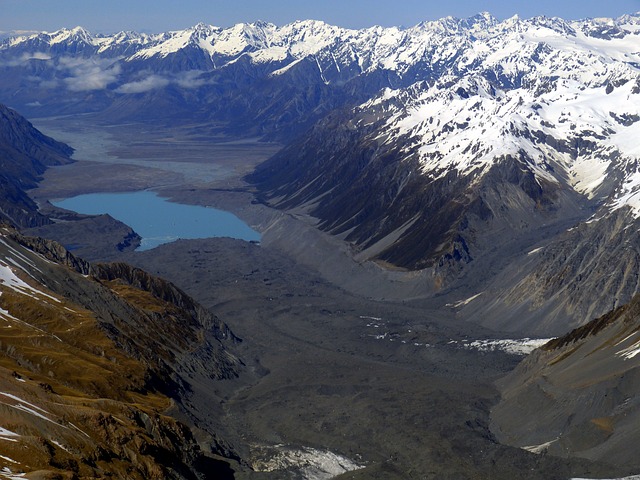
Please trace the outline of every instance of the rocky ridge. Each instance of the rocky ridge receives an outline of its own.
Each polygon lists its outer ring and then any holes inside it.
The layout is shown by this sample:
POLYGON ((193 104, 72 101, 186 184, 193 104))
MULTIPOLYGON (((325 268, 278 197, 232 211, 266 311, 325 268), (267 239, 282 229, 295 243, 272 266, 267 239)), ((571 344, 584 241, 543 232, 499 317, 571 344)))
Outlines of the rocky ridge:
MULTIPOLYGON (((110 36, 93 35, 81 27, 12 37, 0 42, 0 70, 6 74, 0 84, 0 99, 28 115, 45 115, 98 112, 103 120, 166 120, 166 110, 170 105, 173 119, 211 122, 210 133, 223 131, 237 135, 253 135, 290 140, 333 109, 353 106, 373 99, 383 88, 402 89, 420 82, 433 83, 452 74, 456 79, 483 68, 489 81, 513 87, 526 80, 528 59, 549 59, 569 73, 579 62, 584 70, 612 72, 615 81, 617 65, 639 63, 633 43, 638 20, 633 14, 616 19, 591 19, 576 21, 539 17, 527 20, 515 17, 501 22, 486 12, 467 19, 446 18, 422 23, 409 28, 370 28, 354 31, 310 20, 296 22, 280 27, 265 22, 243 23, 225 29, 201 23, 185 30, 150 35, 124 31, 110 36), (518 53, 502 47, 520 42, 518 53), (609 67, 605 58, 614 55, 616 63, 609 67), (566 54, 557 57, 559 48, 566 54)), ((542 72, 545 77, 553 80, 555 73, 542 72)))
MULTIPOLYGON (((0 440, 3 444, 2 469, 15 474, 39 471, 43 474, 101 478, 112 475, 130 478, 207 478, 214 470, 223 478, 233 478, 229 464, 214 456, 222 452, 202 450, 189 427, 169 415, 187 398, 189 375, 201 374, 211 379, 236 377, 240 362, 222 346, 237 340, 226 326, 172 285, 131 267, 116 264, 92 266, 73 257, 53 242, 23 237, 6 225, 2 229, 0 271, 0 316, 2 321, 0 415, 3 419, 0 440)), ((224 444, 217 439, 210 444, 224 444)))

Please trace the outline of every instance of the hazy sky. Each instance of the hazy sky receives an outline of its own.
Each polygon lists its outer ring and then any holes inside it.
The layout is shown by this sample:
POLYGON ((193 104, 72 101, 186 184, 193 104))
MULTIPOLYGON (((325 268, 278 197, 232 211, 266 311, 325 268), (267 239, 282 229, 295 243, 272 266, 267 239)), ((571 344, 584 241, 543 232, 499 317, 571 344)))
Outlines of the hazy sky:
POLYGON ((390 26, 412 26, 424 20, 431 20, 450 15, 465 18, 486 10, 501 20, 517 13, 525 19, 536 15, 557 16, 567 19, 576 19, 588 17, 616 17, 622 14, 640 11, 640 0, 384 0, 228 0, 222 1, 208 0, 0 0, 0 31, 21 30, 56 30, 62 27, 82 26, 95 33, 111 33, 123 30, 157 32, 187 28, 199 22, 225 27, 240 22, 262 20, 282 25, 298 19, 314 19, 349 28, 361 28, 375 25, 390 26))

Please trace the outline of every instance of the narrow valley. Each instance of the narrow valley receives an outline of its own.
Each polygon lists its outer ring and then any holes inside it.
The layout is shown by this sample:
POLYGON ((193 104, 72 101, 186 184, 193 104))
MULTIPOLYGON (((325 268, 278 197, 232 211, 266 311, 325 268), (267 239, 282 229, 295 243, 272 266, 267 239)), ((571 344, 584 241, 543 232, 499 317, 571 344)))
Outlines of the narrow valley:
MULTIPOLYGON (((384 270, 370 276, 368 285, 359 279, 359 295, 348 292, 349 284, 335 285, 329 276, 300 263, 300 255, 287 253, 281 231, 271 240, 269 230, 287 215, 252 202, 251 187, 242 181, 248 158, 257 163, 277 147, 270 144, 232 145, 189 142, 186 159, 175 158, 175 149, 164 150, 163 142, 144 137, 144 145, 153 145, 153 155, 138 146, 141 133, 120 136, 110 133, 102 155, 83 162, 84 146, 76 151, 77 163, 48 170, 38 188, 29 192, 47 212, 46 200, 80 193, 150 189, 182 202, 227 208, 243 218, 264 235, 261 245, 228 238, 181 240, 144 251, 117 248, 125 229, 95 229, 96 218, 76 218, 65 213, 58 222, 26 231, 65 243, 90 262, 124 261, 173 282, 221 318, 242 341, 233 350, 244 363, 239 379, 214 382, 195 381, 182 406, 184 415, 203 431, 215 429, 241 459, 235 478, 281 478, 291 471, 295 478, 321 479, 344 473, 344 478, 391 479, 426 475, 441 478, 565 478, 582 475, 605 475, 611 472, 611 464, 543 457, 499 444, 489 429, 489 411, 500 396, 492 382, 512 370, 523 357, 502 351, 468 347, 475 340, 514 338, 458 319, 446 296, 408 301, 375 299, 383 289, 403 296, 416 286, 384 270), (215 179, 197 173, 200 157, 205 171, 218 164, 226 173, 215 179), (189 164, 182 176, 172 166, 178 160, 189 164), (170 155, 171 162, 163 169, 163 155, 170 155)), ((356 268, 372 268, 358 264, 345 252, 336 256, 332 240, 300 245, 307 237, 294 230, 298 248, 327 259, 325 267, 343 269, 348 261, 356 268)), ((65 122, 55 118, 56 135, 69 141, 80 138, 77 133, 65 138, 65 122)), ((85 123, 87 138, 80 145, 92 145, 93 132, 85 123)), ((314 231, 303 219, 288 218, 302 228, 314 231)), ((35 123, 45 132, 50 120, 35 123)), ((161 133, 160 138, 172 137, 170 132, 161 133)), ((632 473, 623 467, 619 473, 632 473)))

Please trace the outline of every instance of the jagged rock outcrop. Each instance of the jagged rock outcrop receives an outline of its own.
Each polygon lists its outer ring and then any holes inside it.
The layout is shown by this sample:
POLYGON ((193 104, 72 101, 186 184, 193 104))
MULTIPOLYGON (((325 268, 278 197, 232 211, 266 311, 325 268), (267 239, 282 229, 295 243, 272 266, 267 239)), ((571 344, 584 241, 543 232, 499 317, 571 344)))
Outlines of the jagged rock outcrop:
POLYGON ((56 263, 66 266, 83 275, 88 275, 90 271, 91 267, 90 263, 72 254, 58 242, 46 239, 41 237, 25 236, 17 232, 9 233, 9 235, 12 239, 33 251, 43 255, 46 258, 56 263))

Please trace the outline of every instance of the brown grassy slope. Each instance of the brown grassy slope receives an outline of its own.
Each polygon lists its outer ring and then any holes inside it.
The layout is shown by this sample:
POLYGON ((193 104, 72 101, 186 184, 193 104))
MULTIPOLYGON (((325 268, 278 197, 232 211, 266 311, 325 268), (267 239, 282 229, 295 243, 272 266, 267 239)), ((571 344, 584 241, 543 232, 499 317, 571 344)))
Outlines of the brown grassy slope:
POLYGON ((172 303, 131 285, 125 280, 97 280, 45 259, 3 235, 0 247, 0 263, 37 291, 22 289, 0 282, 0 428, 0 470, 7 468, 16 473, 41 471, 45 477, 59 475, 63 478, 197 478, 197 464, 204 458, 189 429, 164 413, 173 403, 164 392, 175 388, 177 378, 171 378, 170 362, 189 351, 197 350, 204 339, 199 320, 172 303), (43 283, 55 286, 49 289, 43 283), (68 295, 57 293, 66 290, 68 295))

